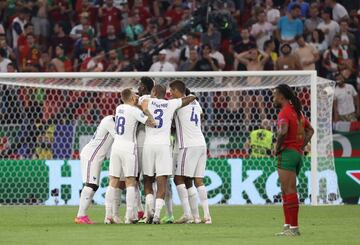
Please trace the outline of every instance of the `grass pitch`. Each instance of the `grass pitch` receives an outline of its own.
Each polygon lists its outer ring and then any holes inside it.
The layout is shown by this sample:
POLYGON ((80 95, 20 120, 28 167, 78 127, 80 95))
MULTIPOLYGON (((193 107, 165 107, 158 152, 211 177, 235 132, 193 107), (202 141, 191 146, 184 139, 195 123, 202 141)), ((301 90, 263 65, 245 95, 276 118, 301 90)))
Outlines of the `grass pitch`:
MULTIPOLYGON (((12 244, 59 244, 63 245, 78 244, 181 244, 262 244, 290 245, 301 244, 360 244, 360 205, 356 206, 321 206, 317 207, 301 206, 300 211, 300 226, 302 234, 300 237, 275 237, 274 234, 282 229, 282 211, 281 206, 212 206, 210 210, 212 214, 213 224, 209 225, 202 224, 198 225, 148 225, 144 224, 128 225, 106 225, 102 224, 104 212, 103 206, 94 206, 89 209, 89 217, 98 224, 92 225, 77 225, 72 223, 78 207, 15 206, 0 206, 0 243, 5 245, 12 244)), ((180 208, 176 206, 175 211, 176 218, 180 216, 180 208)), ((120 212, 124 213, 123 207, 120 212)))

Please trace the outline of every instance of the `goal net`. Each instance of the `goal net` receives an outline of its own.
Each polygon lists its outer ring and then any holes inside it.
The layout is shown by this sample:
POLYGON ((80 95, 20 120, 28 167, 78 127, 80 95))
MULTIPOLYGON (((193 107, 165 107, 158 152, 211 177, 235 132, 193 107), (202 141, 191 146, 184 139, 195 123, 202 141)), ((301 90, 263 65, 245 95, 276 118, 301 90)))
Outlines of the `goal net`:
MULTIPOLYGON (((208 148, 208 160, 205 180, 211 204, 223 203, 228 204, 260 204, 281 202, 280 188, 276 168, 277 161, 270 152, 275 143, 270 140, 270 150, 259 156, 254 153, 252 140, 263 140, 264 134, 250 134, 258 129, 265 128, 275 136, 278 110, 274 108, 272 101, 272 91, 278 84, 285 83, 294 88, 302 104, 304 114, 309 118, 316 131, 307 155, 304 159, 302 169, 298 177, 298 190, 300 201, 307 204, 330 203, 339 200, 336 172, 334 166, 331 123, 334 82, 317 77, 315 72, 301 71, 291 72, 215 72, 111 73, 14 73, 0 74, 1 97, 0 132, 0 204, 36 204, 59 205, 63 204, 76 205, 79 201, 79 191, 82 187, 80 174, 79 153, 91 137, 103 116, 113 114, 116 107, 120 102, 120 91, 127 87, 137 88, 140 77, 149 75, 158 83, 166 84, 175 79, 181 79, 197 97, 205 114, 203 129, 208 148)), ((108 161, 104 161, 101 175, 101 185, 95 197, 95 202, 100 204, 104 202, 104 195, 107 180, 108 161)), ((175 195, 174 203, 180 203, 175 195)))

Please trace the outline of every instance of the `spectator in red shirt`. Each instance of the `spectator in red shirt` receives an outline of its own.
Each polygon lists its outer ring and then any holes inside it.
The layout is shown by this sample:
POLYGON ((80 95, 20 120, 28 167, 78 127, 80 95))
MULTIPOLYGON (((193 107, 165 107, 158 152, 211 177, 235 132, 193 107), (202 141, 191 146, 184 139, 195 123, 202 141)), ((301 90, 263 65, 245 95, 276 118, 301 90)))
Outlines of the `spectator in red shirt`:
POLYGON ((109 25, 113 25, 115 27, 116 33, 120 33, 121 29, 120 25, 121 21, 121 11, 117 8, 113 6, 113 0, 105 0, 105 6, 101 7, 98 12, 98 16, 100 20, 100 36, 106 36, 107 28, 109 25))
POLYGON ((51 62, 55 67, 57 72, 71 72, 73 68, 72 66, 72 62, 65 54, 64 45, 60 43, 60 44, 57 45, 55 51, 56 56, 51 61, 51 62))
POLYGON ((172 6, 174 7, 170 7, 168 11, 167 11, 165 15, 166 17, 172 25, 176 25, 182 20, 183 10, 179 4, 176 4, 172 6))
POLYGON ((80 22, 81 14, 81 13, 86 12, 88 13, 88 20, 90 25, 94 27, 96 26, 97 22, 97 20, 98 8, 91 3, 90 4, 89 0, 79 0, 75 2, 77 3, 76 4, 75 8, 76 12, 74 22, 78 23, 80 22))
POLYGON ((53 0, 51 4, 49 4, 48 9, 51 23, 56 23, 63 22, 68 28, 70 25, 70 16, 71 10, 70 5, 68 0, 53 0))
POLYGON ((25 24, 24 28, 24 32, 19 35, 17 42, 17 47, 20 49, 27 44, 27 34, 34 34, 34 26, 33 24, 29 22, 30 23, 25 24))
POLYGON ((29 72, 39 71, 39 61, 41 53, 35 41, 35 37, 34 34, 28 34, 27 37, 27 44, 20 49, 19 54, 19 67, 21 71, 31 71, 29 72))
POLYGON ((75 45, 74 54, 74 71, 78 71, 80 67, 79 68, 80 65, 86 67, 86 62, 83 61, 89 61, 89 58, 94 57, 101 49, 99 44, 96 39, 92 39, 87 33, 82 33, 82 38, 77 41, 75 45))
POLYGON ((144 4, 142 0, 136 0, 133 7, 132 11, 132 15, 139 15, 140 17, 139 23, 143 26, 145 30, 146 29, 148 22, 147 20, 151 17, 150 13, 148 9, 145 4, 144 4))

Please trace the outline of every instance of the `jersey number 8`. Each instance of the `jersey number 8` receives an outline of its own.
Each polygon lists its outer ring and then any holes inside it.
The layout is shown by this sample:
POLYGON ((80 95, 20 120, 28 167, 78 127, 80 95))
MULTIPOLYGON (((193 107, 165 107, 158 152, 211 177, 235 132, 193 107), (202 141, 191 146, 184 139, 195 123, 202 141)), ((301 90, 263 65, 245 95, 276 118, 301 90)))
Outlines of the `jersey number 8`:
POLYGON ((123 135, 125 130, 125 118, 123 117, 117 117, 116 120, 116 124, 115 129, 116 127, 116 133, 119 135, 123 135))

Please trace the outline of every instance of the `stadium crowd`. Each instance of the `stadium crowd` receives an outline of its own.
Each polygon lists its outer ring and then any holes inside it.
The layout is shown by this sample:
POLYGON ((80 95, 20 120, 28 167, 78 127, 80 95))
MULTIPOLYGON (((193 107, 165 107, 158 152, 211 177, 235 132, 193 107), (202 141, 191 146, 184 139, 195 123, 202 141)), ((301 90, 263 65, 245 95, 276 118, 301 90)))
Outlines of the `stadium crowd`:
MULTIPOLYGON (((360 113, 359 97, 357 92, 360 88, 360 5, 358 1, 344 0, 340 3, 333 0, 294 0, 216 0, 212 1, 194 0, 44 0, 0 1, 0 72, 55 72, 156 71, 283 70, 317 70, 319 75, 340 82, 335 91, 334 121, 358 121, 360 113), (197 9, 211 2, 214 12, 218 15, 213 22, 201 21, 180 37, 173 40, 169 46, 156 52, 154 57, 142 55, 152 51, 184 29, 196 14, 197 9)), ((17 99, 8 89, 3 96, 1 110, 10 114, 18 113, 21 104, 29 108, 27 112, 30 118, 37 115, 34 121, 78 117, 91 124, 98 123, 100 119, 95 115, 105 115, 114 109, 107 104, 118 102, 118 95, 101 94, 91 97, 79 92, 40 91, 28 89, 16 93, 17 99), (12 101, 16 108, 10 109, 6 106, 12 101)), ((234 103, 236 111, 242 102, 238 94, 228 94, 222 99, 225 104, 233 99, 239 103, 234 103)), ((211 108, 224 110, 215 95, 211 108)), ((0 120, 5 123, 14 123, 3 116, 0 120)), ((227 107, 227 114, 237 115, 227 107)))

